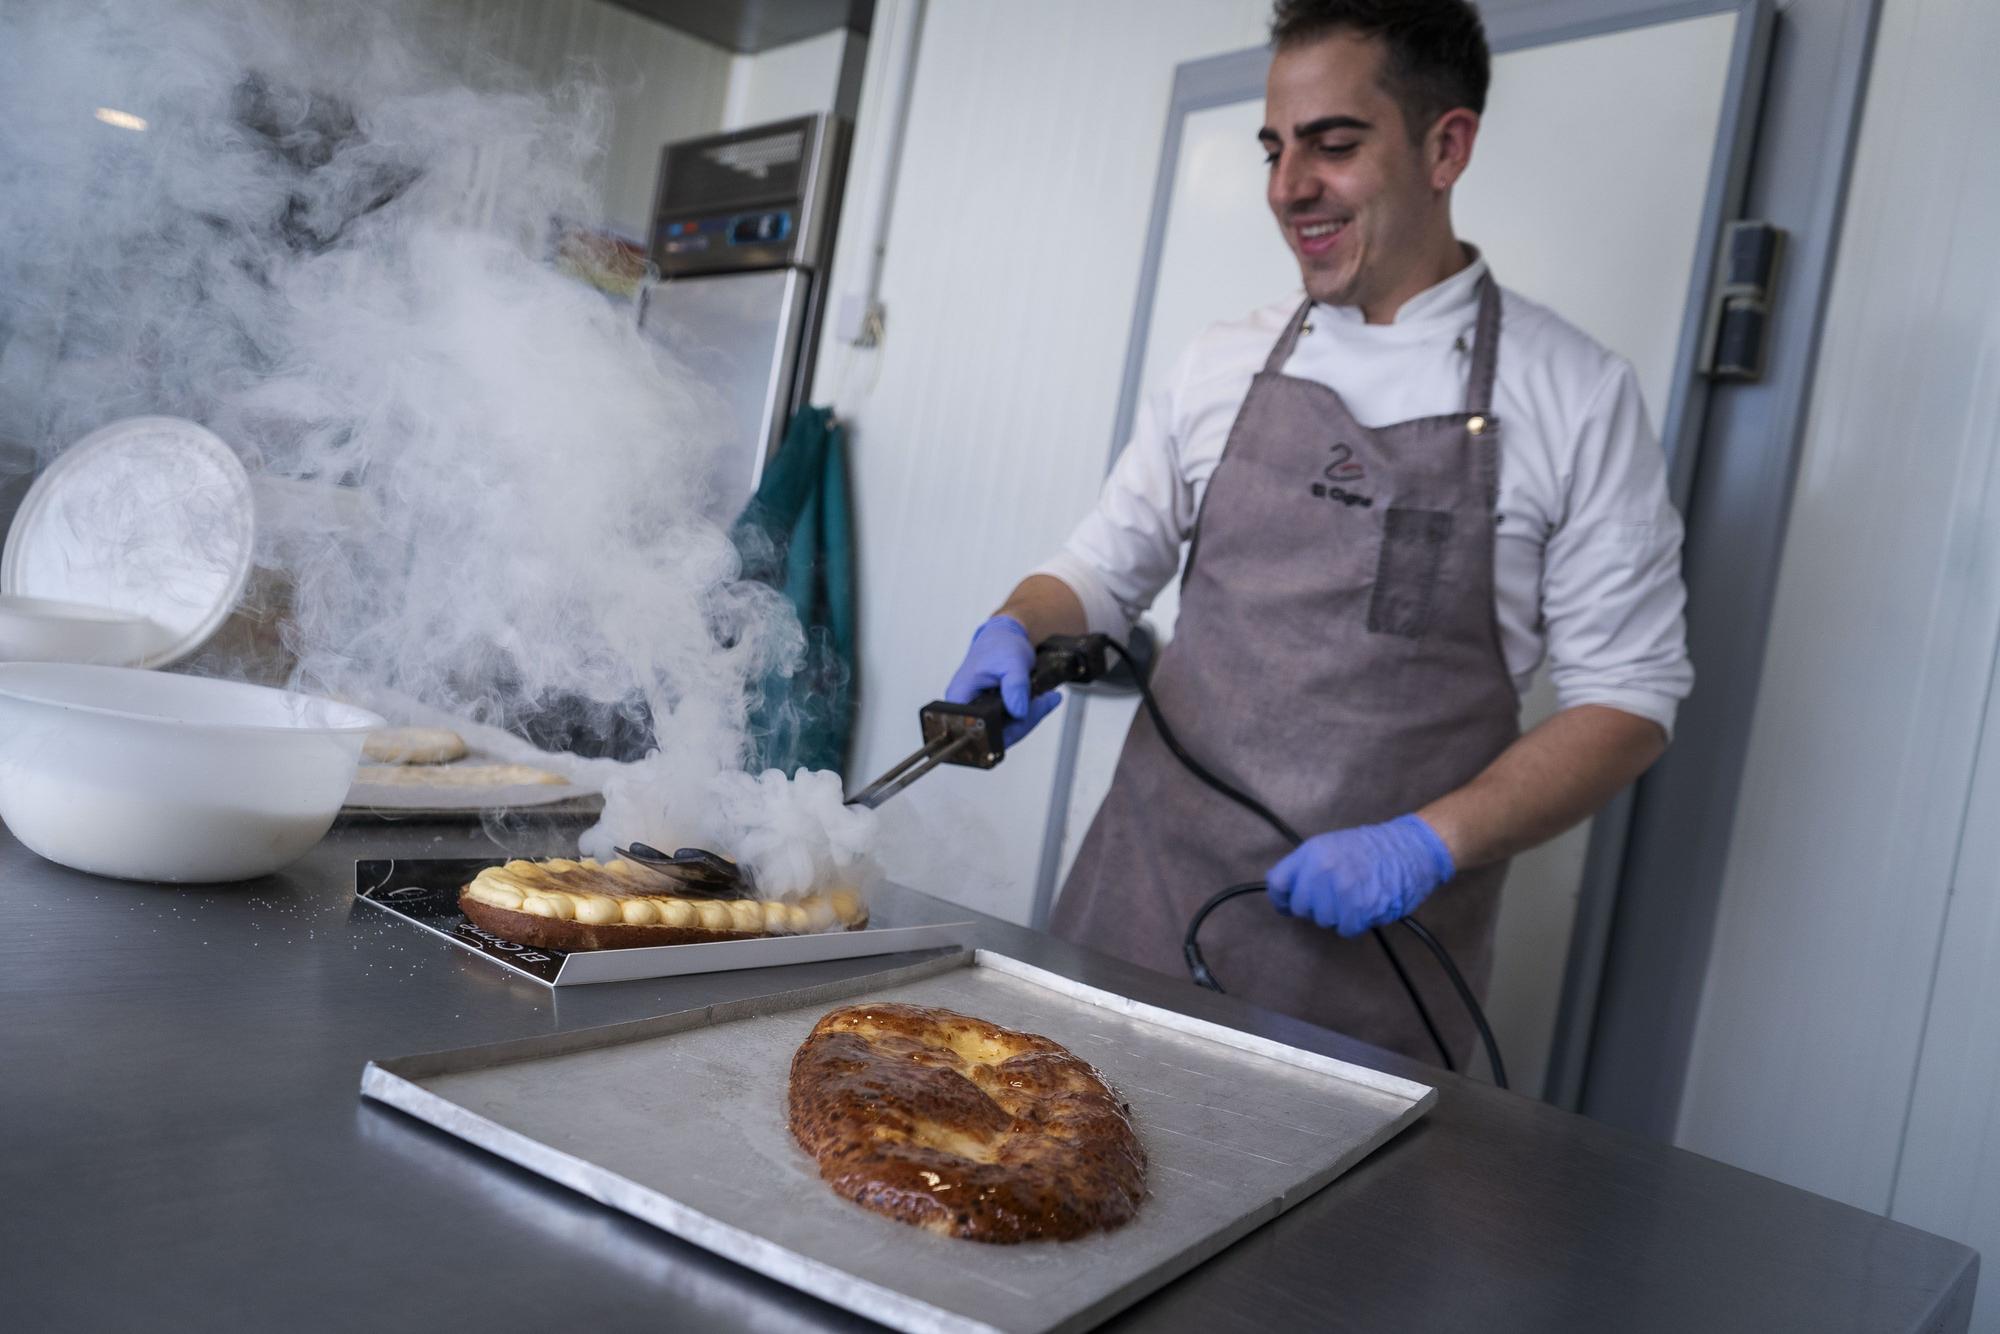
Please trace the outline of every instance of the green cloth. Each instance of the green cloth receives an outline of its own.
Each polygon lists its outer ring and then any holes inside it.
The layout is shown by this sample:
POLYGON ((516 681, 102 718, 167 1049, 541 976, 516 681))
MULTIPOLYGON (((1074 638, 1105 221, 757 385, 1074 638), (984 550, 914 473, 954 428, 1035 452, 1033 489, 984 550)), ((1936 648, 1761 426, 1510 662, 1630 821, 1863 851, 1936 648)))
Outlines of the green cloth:
POLYGON ((846 465, 844 432, 827 408, 805 407, 793 417, 777 454, 768 462, 758 487, 733 532, 747 577, 779 589, 795 609, 807 640, 804 659, 792 673, 774 673, 751 686, 749 769, 754 773, 770 767, 790 773, 801 767, 844 772, 853 719, 856 633, 852 512, 846 465))

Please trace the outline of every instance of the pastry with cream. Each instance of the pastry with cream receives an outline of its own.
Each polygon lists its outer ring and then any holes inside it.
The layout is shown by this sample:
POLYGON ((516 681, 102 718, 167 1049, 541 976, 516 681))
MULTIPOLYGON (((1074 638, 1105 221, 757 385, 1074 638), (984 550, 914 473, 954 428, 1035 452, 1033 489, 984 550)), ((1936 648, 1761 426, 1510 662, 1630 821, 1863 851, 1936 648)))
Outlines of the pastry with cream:
POLYGON ((695 943, 857 929, 867 925, 866 905, 854 890, 839 889, 811 894, 794 900, 698 897, 679 892, 683 886, 652 868, 621 858, 604 864, 590 859, 516 860, 484 870, 460 891, 459 906, 471 922, 501 938, 540 948, 571 951, 695 943))

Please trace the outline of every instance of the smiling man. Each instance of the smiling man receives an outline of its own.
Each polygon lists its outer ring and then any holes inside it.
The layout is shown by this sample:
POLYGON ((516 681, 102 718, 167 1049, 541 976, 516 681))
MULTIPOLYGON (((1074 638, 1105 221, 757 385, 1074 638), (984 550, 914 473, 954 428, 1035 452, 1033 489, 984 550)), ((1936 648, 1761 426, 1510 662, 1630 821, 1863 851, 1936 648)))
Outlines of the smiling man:
MULTIPOLYGON (((1440 938, 1483 993, 1506 860, 1586 818, 1660 755, 1693 677, 1684 646, 1681 531, 1631 366, 1546 309, 1501 287, 1452 226, 1451 191, 1474 157, 1490 64, 1478 13, 1462 0, 1279 0, 1260 145, 1269 165, 1267 201, 1300 269, 1305 293, 1208 330, 1151 393, 1097 504, 1056 558, 1026 579, 978 633, 947 694, 956 701, 998 684, 1023 734, 1057 703, 1027 696, 1033 645, 1052 633, 1123 632, 1173 575, 1188 544, 1177 629, 1151 680, 1163 714, 1192 755, 1311 837, 1298 847, 1190 774, 1141 711, 1054 913, 1058 934, 1165 972, 1183 972, 1182 935, 1199 904, 1224 885, 1264 878, 1270 905, 1224 907, 1203 928, 1203 950, 1225 986, 1257 1002, 1427 1060, 1436 1055, 1379 929, 1411 914, 1440 938), (1561 708, 1524 736, 1517 725, 1520 694, 1546 658, 1561 708)), ((1401 959, 1458 1059, 1469 1054, 1474 1030, 1427 953, 1401 959)))

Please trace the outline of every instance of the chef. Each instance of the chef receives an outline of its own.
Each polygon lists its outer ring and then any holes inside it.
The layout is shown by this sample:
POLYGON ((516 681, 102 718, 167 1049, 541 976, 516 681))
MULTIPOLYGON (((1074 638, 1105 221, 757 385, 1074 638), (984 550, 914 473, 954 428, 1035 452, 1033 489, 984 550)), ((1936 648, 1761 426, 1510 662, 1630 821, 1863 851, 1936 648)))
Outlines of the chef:
POLYGON ((1278 0, 1261 145, 1269 165, 1267 201, 1300 269, 1305 293, 1205 331, 1149 396, 1097 503, 1055 558, 1025 579, 977 633, 946 694, 956 702, 998 685, 1021 736, 1059 701, 1028 696, 1033 646, 1052 633, 1125 632, 1186 559, 1176 631, 1151 676, 1162 714, 1191 755, 1310 836, 1298 847, 1177 763, 1142 710, 1053 914, 1058 935, 1184 977, 1181 941, 1192 913, 1221 886, 1264 877, 1269 907, 1230 904, 1208 919, 1201 942, 1214 973, 1234 994, 1426 1060, 1437 1055, 1384 947, 1399 950, 1456 1060, 1469 1057, 1475 1029, 1428 954, 1372 930, 1411 914, 1443 941, 1477 991, 1484 992, 1507 859, 1584 820, 1661 755, 1693 676, 1684 643, 1681 525, 1667 498, 1662 457, 1630 365, 1546 308, 1505 289, 1451 224, 1452 188, 1471 163, 1490 73, 1479 15, 1465 0, 1278 0), (1546 657, 1560 710, 1524 736, 1517 723, 1520 694, 1546 657))

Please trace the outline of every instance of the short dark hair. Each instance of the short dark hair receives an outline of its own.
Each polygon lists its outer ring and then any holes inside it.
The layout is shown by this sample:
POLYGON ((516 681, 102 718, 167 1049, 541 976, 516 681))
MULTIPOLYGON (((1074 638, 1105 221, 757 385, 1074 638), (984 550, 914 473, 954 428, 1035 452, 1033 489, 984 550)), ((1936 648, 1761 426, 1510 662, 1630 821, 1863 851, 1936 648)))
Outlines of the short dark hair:
POLYGON ((1386 48, 1384 86, 1402 110, 1411 138, 1421 138, 1441 114, 1461 106, 1483 114, 1490 78, 1490 57, 1480 16, 1470 0, 1276 0, 1271 23, 1272 45, 1280 51, 1341 33, 1382 40, 1386 48))

